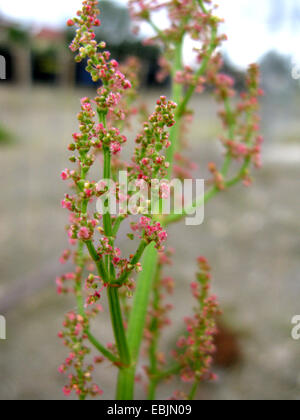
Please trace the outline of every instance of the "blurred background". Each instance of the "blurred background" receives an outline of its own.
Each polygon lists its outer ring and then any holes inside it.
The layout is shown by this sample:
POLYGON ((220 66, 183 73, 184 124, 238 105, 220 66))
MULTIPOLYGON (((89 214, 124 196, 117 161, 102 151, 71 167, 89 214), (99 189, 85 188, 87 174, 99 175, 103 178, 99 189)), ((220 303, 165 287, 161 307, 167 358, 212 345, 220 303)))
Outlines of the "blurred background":
MULTIPOLYGON (((214 291, 218 294, 224 312, 218 346, 215 370, 219 376, 217 383, 201 386, 198 399, 283 399, 298 400, 300 396, 300 343, 291 339, 291 318, 300 312, 299 174, 300 148, 300 0, 219 0, 219 15, 225 18, 224 31, 230 36, 224 51, 226 72, 235 76, 240 84, 247 64, 258 60, 262 69, 262 80, 266 95, 262 102, 262 128, 265 139, 263 156, 264 166, 255 176, 254 185, 249 189, 239 186, 219 196, 207 205, 204 224, 196 229, 179 224, 170 228, 170 245, 176 249, 175 265, 169 271, 176 279, 174 322, 164 335, 163 347, 168 350, 182 328, 182 319, 192 302, 186 287, 194 277, 196 256, 206 255, 213 267, 214 291)), ((16 0, 12 2, 0 0, 0 54, 6 58, 6 80, 0 80, 0 164, 1 168, 0 265, 0 314, 7 318, 7 341, 0 341, 0 399, 61 399, 65 379, 57 373, 57 368, 65 358, 66 350, 56 338, 65 312, 75 307, 72 298, 57 297, 53 280, 66 268, 59 265, 59 257, 67 242, 64 229, 68 216, 59 206, 65 187, 58 174, 68 165, 66 148, 76 127, 76 114, 79 108, 79 98, 93 93, 93 87, 84 69, 84 63, 75 65, 67 46, 73 34, 65 28, 65 21, 74 15, 80 6, 79 0, 45 2, 16 0)), ((151 107, 158 95, 170 93, 168 80, 161 84, 157 82, 159 52, 156 48, 143 46, 143 37, 152 33, 144 25, 140 37, 133 36, 126 1, 102 0, 101 5, 103 23, 96 38, 105 40, 114 57, 122 61, 128 56, 136 55, 142 60, 141 95, 151 107)), ((204 177, 208 160, 220 159, 219 135, 221 126, 216 116, 217 106, 208 94, 194 97, 193 105, 196 115, 190 134, 186 154, 199 164, 199 176, 204 177)), ((115 378, 109 366, 96 375, 101 388, 104 383, 104 399, 112 399, 115 378)), ((112 339, 106 311, 98 322, 95 332, 103 341, 112 339)), ((160 387, 158 398, 168 398, 174 389, 170 384, 160 387)), ((186 61, 191 62, 191 50, 188 44, 184 52, 186 61)), ((156 24, 164 27, 163 16, 157 15, 156 24)), ((120 244, 126 247, 125 231, 120 244)))

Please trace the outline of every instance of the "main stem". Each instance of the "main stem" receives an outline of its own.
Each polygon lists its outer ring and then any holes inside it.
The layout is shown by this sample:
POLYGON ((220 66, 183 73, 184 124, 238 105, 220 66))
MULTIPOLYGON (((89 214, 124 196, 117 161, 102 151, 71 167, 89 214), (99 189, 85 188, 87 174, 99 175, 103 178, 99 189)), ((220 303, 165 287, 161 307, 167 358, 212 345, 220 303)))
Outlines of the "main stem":
MULTIPOLYGON (((172 100, 179 106, 181 102, 182 98, 183 90, 183 85, 175 82, 175 78, 178 71, 182 70, 182 53, 183 39, 181 39, 176 46, 175 52, 174 67, 172 74, 173 83, 172 84, 172 100)), ((180 118, 176 118, 176 124, 171 128, 170 133, 170 140, 171 144, 167 151, 166 156, 166 160, 169 164, 168 173, 168 179, 171 180, 173 172, 174 159, 174 155, 178 147, 178 144, 181 126, 180 122, 180 118)))
MULTIPOLYGON (((120 304, 118 288, 111 286, 114 281, 114 271, 112 266, 110 257, 106 255, 105 263, 108 283, 107 292, 109 304, 111 320, 115 338, 120 358, 121 366, 130 366, 130 354, 127 342, 121 308, 120 304)), ((104 147, 104 166, 103 173, 104 179, 109 180, 111 179, 111 155, 109 147, 104 147)), ((103 222, 105 235, 112 241, 112 222, 110 213, 107 211, 103 216, 103 222)), ((104 113, 99 113, 99 119, 106 127, 106 117, 104 113)))
POLYGON ((138 277, 137 282, 137 288, 135 294, 133 306, 130 316, 129 321, 127 338, 132 360, 132 364, 130 367, 120 369, 117 390, 117 400, 134 400, 134 388, 136 367, 138 360, 143 336, 146 317, 154 278, 158 261, 158 254, 154 243, 151 243, 145 251, 143 261, 143 270, 138 277))
POLYGON ((127 343, 124 327, 121 309, 119 298, 118 289, 113 287, 108 287, 107 293, 109 304, 111 319, 113 327, 116 342, 122 366, 130 366, 130 355, 127 343))
MULTIPOLYGON (((158 369, 157 356, 157 349, 159 338, 159 323, 158 318, 154 315, 151 321, 150 330, 152 337, 149 349, 149 353, 150 363, 149 368, 150 378, 148 392, 148 400, 154 400, 156 395, 157 381, 156 377, 158 369)), ((153 307, 154 313, 159 310, 160 302, 160 296, 159 285, 161 273, 161 266, 159 265, 156 272, 155 279, 153 287, 153 307)))

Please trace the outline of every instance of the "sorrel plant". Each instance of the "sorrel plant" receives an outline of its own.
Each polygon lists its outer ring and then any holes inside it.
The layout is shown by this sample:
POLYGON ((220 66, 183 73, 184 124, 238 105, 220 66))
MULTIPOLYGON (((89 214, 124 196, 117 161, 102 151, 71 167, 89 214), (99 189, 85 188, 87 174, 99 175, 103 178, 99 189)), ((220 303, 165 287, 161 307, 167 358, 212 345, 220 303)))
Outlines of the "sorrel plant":
POLYGON ((57 279, 58 293, 75 293, 78 309, 68 313, 59 336, 70 350, 68 357, 59 369, 61 373, 69 372, 69 382, 64 388, 65 396, 75 392, 82 401, 89 396, 102 395, 103 390, 91 380, 93 371, 100 363, 109 363, 119 371, 116 389, 116 400, 133 400, 142 343, 149 358, 146 371, 148 399, 155 399, 157 386, 163 381, 177 375, 185 382, 190 383, 190 391, 187 395, 177 391, 172 398, 194 398, 201 381, 215 379, 211 369, 218 304, 216 298, 210 294, 210 267, 204 257, 199 257, 196 281, 192 282, 191 289, 196 302, 194 313, 185 318, 186 333, 178 338, 177 344, 169 359, 158 350, 162 329, 170 322, 168 313, 171 308, 163 299, 174 290, 174 279, 164 276, 164 266, 170 263, 173 251, 164 248, 168 224, 182 220, 188 212, 185 208, 181 214, 160 214, 161 203, 172 193, 166 182, 162 184, 155 202, 151 202, 151 211, 146 212, 143 204, 139 203, 131 213, 110 214, 108 203, 109 180, 114 181, 114 193, 119 204, 130 201, 133 191, 124 194, 116 179, 120 170, 126 171, 129 181, 138 187, 142 184, 150 186, 153 179, 187 178, 193 165, 182 153, 182 138, 192 118, 192 111, 189 107, 192 95, 208 90, 222 106, 219 114, 222 124, 222 141, 224 148, 224 162, 220 168, 214 163, 207 164, 212 177, 206 182, 205 196, 194 200, 194 208, 202 206, 216 195, 241 182, 247 186, 251 184, 250 166, 260 167, 260 151, 262 139, 259 135, 258 98, 262 93, 259 87, 259 71, 256 65, 250 65, 247 75, 245 92, 238 96, 232 78, 222 73, 223 64, 219 46, 227 38, 219 33, 220 19, 215 14, 215 7, 207 0, 130 0, 131 15, 136 22, 145 21, 153 28, 155 35, 150 42, 158 44, 162 52, 160 79, 171 74, 172 84, 171 101, 162 96, 158 99, 153 112, 145 121, 135 139, 136 147, 131 161, 127 163, 120 159, 121 150, 127 140, 123 133, 130 125, 131 117, 137 113, 136 102, 138 82, 138 64, 133 58, 124 67, 110 57, 104 42, 97 43, 93 28, 100 25, 98 3, 94 0, 84 0, 82 7, 75 18, 68 21, 68 25, 77 27, 76 35, 70 47, 76 54, 76 62, 87 60, 87 71, 98 85, 95 98, 81 98, 81 109, 78 115, 79 131, 74 134, 69 149, 74 167, 63 171, 61 177, 69 182, 71 190, 61 203, 70 213, 68 232, 70 248, 64 251, 60 262, 72 259, 75 269, 57 279), (115 343, 104 345, 91 333, 90 322, 103 308, 99 305, 103 293, 107 294, 112 327, 115 343), (128 239, 138 241, 135 254, 127 256, 128 250, 121 251, 116 245, 120 227, 127 218, 132 221, 128 239), (183 43, 187 36, 197 42, 195 69, 185 66, 183 60, 183 43), (154 12, 163 9, 168 13, 170 25, 164 32, 156 26, 152 18, 154 12), (101 182, 93 180, 90 169, 94 165, 99 165, 101 182), (96 211, 95 201, 101 199, 107 211, 96 211), (87 361, 93 348, 97 353, 92 364, 87 361))

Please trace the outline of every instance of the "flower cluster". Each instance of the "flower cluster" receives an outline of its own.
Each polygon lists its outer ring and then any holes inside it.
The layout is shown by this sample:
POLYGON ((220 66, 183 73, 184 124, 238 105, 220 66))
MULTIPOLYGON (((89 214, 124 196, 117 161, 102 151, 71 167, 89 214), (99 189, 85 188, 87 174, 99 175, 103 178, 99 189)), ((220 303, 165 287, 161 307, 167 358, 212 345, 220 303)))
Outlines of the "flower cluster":
POLYGON ((179 84, 181 84, 185 86, 186 87, 190 86, 194 86, 197 93, 200 93, 204 91, 206 79, 202 76, 197 76, 192 68, 188 66, 185 66, 184 70, 177 71, 174 81, 179 84))
POLYGON ((125 62, 120 65, 120 70, 125 76, 128 81, 130 79, 131 87, 126 90, 126 95, 123 95, 119 105, 123 112, 124 120, 122 120, 122 127, 124 126, 131 129, 131 117, 135 116, 140 110, 136 103, 139 97, 138 90, 140 85, 139 80, 140 80, 141 64, 137 58, 132 56, 127 58, 125 62))
POLYGON ((69 287, 68 283, 71 279, 72 283, 75 279, 76 278, 76 274, 72 272, 69 273, 65 273, 65 274, 61 276, 56 278, 57 293, 60 294, 66 294, 74 292, 74 288, 69 287))
POLYGON ((132 18, 135 20, 139 19, 144 20, 145 20, 149 19, 151 12, 156 11, 157 11, 161 8, 162 8, 161 2, 157 0, 151 1, 153 0, 129 0, 130 9, 132 18))
MULTIPOLYGON (((230 101, 236 94, 233 78, 222 72, 223 60, 217 49, 226 38, 226 35, 218 35, 218 28, 222 20, 214 15, 214 6, 210 7, 211 1, 198 0, 198 8, 194 0, 186 0, 182 1, 172 0, 162 2, 139 0, 130 0, 131 15, 135 20, 147 22, 156 33, 151 41, 158 42, 164 47, 164 56, 160 61, 161 68, 158 75, 159 79, 163 79, 173 72, 173 83, 187 88, 187 94, 189 98, 191 92, 202 92, 207 86, 214 90, 217 101, 224 104, 224 108, 219 112, 226 132, 221 139, 226 151, 226 159, 241 161, 246 163, 238 177, 243 180, 245 185, 249 185, 251 181, 248 168, 252 162, 258 169, 261 165, 261 159, 260 155, 262 139, 257 133, 259 127, 257 114, 258 106, 258 97, 263 94, 259 86, 259 73, 257 65, 251 65, 246 79, 247 91, 241 95, 241 101, 235 109, 231 108, 230 101), (194 40, 199 41, 200 47, 194 49, 199 68, 195 69, 182 64, 174 69, 174 62, 177 63, 176 54, 178 45, 187 34, 194 40), (165 9, 169 16, 170 26, 163 32, 158 29, 152 19, 152 14, 161 8, 165 9)), ((226 177, 229 165, 229 160, 221 171, 214 163, 208 168, 213 175, 212 181, 219 191, 226 188, 226 177)), ((191 118, 188 101, 183 101, 178 107, 174 117, 191 118)), ((176 164, 173 169, 174 174, 180 177, 187 177, 190 173, 176 164)), ((180 143, 184 137, 185 123, 181 120, 180 143)))
POLYGON ((109 147, 112 154, 116 154, 120 152, 121 150, 121 145, 125 143, 127 140, 125 136, 120 134, 120 130, 117 128, 111 127, 113 128, 107 129, 106 129, 102 123, 101 123, 96 126, 96 131, 98 135, 96 146, 102 147, 104 145, 109 147))
MULTIPOLYGON (((85 364, 85 358, 89 356, 91 352, 90 348, 86 345, 87 339, 87 332, 89 329, 90 320, 97 316, 103 309, 101 305, 94 306, 91 310, 83 311, 84 293, 82 286, 83 275, 85 270, 92 272, 95 268, 88 256, 82 255, 77 251, 66 250, 64 253, 65 259, 64 263, 72 256, 77 267, 74 272, 69 272, 61 276, 56 279, 57 291, 60 295, 70 293, 76 296, 77 299, 82 299, 82 309, 77 313, 73 311, 67 313, 63 325, 63 331, 59 332, 58 336, 62 339, 64 344, 69 350, 69 354, 65 361, 59 368, 59 372, 63 374, 69 372, 68 378, 69 382, 63 389, 65 396, 69 396, 73 391, 77 395, 79 399, 85 399, 89 396, 95 397, 103 394, 102 391, 92 380, 92 373, 94 369, 94 364, 99 362, 85 364)), ((91 297, 87 296, 86 301, 88 306, 91 297)), ((89 284, 87 279, 87 286, 89 284)))
MULTIPOLYGON (((77 17, 70 21, 68 25, 78 25, 75 38, 70 47, 73 52, 78 51, 76 59, 79 62, 87 58, 87 70, 91 75, 93 82, 101 80, 102 86, 98 88, 95 100, 98 114, 108 115, 111 122, 118 120, 124 120, 126 116, 121 107, 117 105, 121 103, 122 96, 126 90, 130 90, 132 85, 119 68, 119 64, 115 59, 111 59, 109 51, 102 51, 106 46, 104 42, 98 44, 95 39, 95 34, 93 30, 93 26, 100 26, 100 21, 98 18, 99 11, 97 8, 98 2, 93 0, 84 0, 82 10, 77 13, 77 17)), ((112 142, 115 140, 112 137, 112 142)))
POLYGON ((145 216, 142 216, 139 221, 139 222, 131 224, 131 227, 134 232, 141 232, 140 238, 146 240, 144 241, 148 244, 152 242, 156 243, 155 247, 159 250, 163 250, 163 242, 165 242, 167 238, 167 232, 164 230, 159 222, 152 221, 151 219, 145 216))
POLYGON ((199 268, 199 272, 197 276, 198 281, 191 284, 192 293, 197 301, 199 306, 195 311, 195 316, 185 318, 186 330, 186 335, 179 338, 177 342, 177 349, 174 353, 174 357, 180 366, 180 371, 181 379, 185 382, 198 382, 204 379, 214 379, 215 377, 210 370, 212 362, 212 355, 215 350, 213 340, 216 333, 216 323, 215 319, 219 312, 218 303, 215 296, 210 295, 210 268, 205 258, 201 257, 198 260, 199 268))
POLYGON ((106 286, 102 284, 102 279, 98 276, 93 275, 95 274, 89 274, 89 275, 85 282, 85 288, 89 293, 89 294, 86 300, 86 305, 89 306, 94 304, 98 302, 101 298, 101 294, 103 290, 106 286))
POLYGON ((263 140, 262 136, 258 134, 260 128, 258 112, 259 106, 258 98, 264 94, 259 85, 260 81, 259 67, 255 64, 250 65, 247 73, 246 82, 246 90, 240 94, 240 100, 234 108, 230 106, 230 98, 238 96, 234 88, 234 80, 230 77, 219 72, 223 64, 221 58, 217 56, 211 64, 209 71, 209 83, 215 87, 215 95, 218 102, 224 103, 224 107, 219 113, 226 135, 221 136, 221 141, 225 149, 226 158, 227 162, 222 171, 219 171, 214 163, 209 163, 209 170, 213 176, 213 184, 220 190, 224 190, 227 185, 225 178, 231 160, 240 161, 244 163, 238 176, 236 179, 242 179, 246 186, 251 185, 251 179, 249 173, 249 169, 252 162, 256 168, 261 168, 261 147, 263 140))
POLYGON ((155 110, 144 125, 143 132, 137 136, 136 141, 137 146, 135 150, 135 154, 133 160, 133 166, 129 170, 132 176, 142 179, 150 183, 152 179, 163 178, 166 174, 166 170, 169 165, 163 153, 170 145, 169 136, 167 129, 171 127, 175 124, 174 115, 174 111, 176 108, 176 104, 171 101, 167 101, 163 95, 157 102, 157 105, 155 110))
MULTIPOLYGON (((76 36, 72 42, 70 47, 73 52, 78 51, 83 44, 89 44, 92 49, 93 45, 96 51, 97 45, 95 40, 95 35, 93 29, 94 26, 100 26, 100 21, 97 16, 101 13, 97 7, 98 5, 98 0, 83 0, 82 9, 77 12, 77 17, 73 19, 67 21, 68 26, 73 26, 76 24, 79 28, 76 33, 76 36)), ((82 54, 90 51, 85 51, 81 50, 79 54, 82 54)))
MULTIPOLYGON (((161 70, 158 75, 158 79, 162 80, 168 76, 172 70, 172 62, 174 58, 176 48, 174 48, 184 36, 189 35, 192 39, 201 43, 201 48, 195 48, 196 59, 200 66, 209 58, 213 46, 214 51, 227 38, 223 35, 217 36, 217 25, 223 21, 213 14, 213 9, 207 10, 202 0, 199 8, 197 7, 194 0, 186 0, 182 1, 172 0, 168 0, 164 2, 139 0, 130 0, 129 4, 132 16, 135 21, 143 21, 148 22, 156 32, 155 36, 147 42, 157 42, 161 44, 165 51, 165 57, 160 60, 161 70), (169 18, 170 26, 163 31, 157 29, 152 19, 152 14, 160 9, 165 9, 169 18)), ((206 78, 201 75, 194 72, 192 68, 186 66, 176 72, 174 82, 187 86, 194 86, 199 93, 203 91, 206 78)))
POLYGON ((84 399, 89 395, 93 397, 104 394, 103 392, 97 385, 92 382, 92 373, 94 369, 93 364, 85 365, 84 360, 86 356, 90 354, 90 349, 85 344, 86 338, 85 330, 88 325, 86 319, 74 312, 69 312, 66 316, 64 324, 64 330, 57 335, 64 341, 64 345, 69 348, 70 352, 64 363, 59 368, 59 373, 65 373, 73 368, 75 373, 70 373, 68 377, 69 381, 68 385, 64 387, 63 391, 65 396, 69 396, 74 391, 79 398, 80 399, 84 399))
MULTIPOLYGON (((238 160, 243 160, 249 163, 253 163, 256 168, 261 168, 261 145, 263 141, 262 135, 257 134, 260 128, 259 123, 260 119, 257 113, 259 106, 258 98, 263 95, 263 91, 259 86, 259 70, 257 65, 254 64, 249 67, 246 82, 247 86, 247 90, 240 95, 241 100, 237 105, 236 109, 231 112, 225 110, 220 113, 224 126, 230 127, 230 138, 224 137, 221 139, 226 149, 227 154, 233 159, 238 160)), ((246 172, 243 180, 247 183, 248 175, 246 172)))
POLYGON ((208 168, 213 177, 213 183, 215 186, 219 191, 223 191, 225 188, 225 182, 223 174, 219 172, 215 163, 214 162, 210 162, 208 165, 208 168))
POLYGON ((208 12, 203 4, 203 10, 201 10, 195 6, 194 0, 186 0, 182 1, 174 0, 169 0, 162 2, 156 0, 152 1, 142 0, 129 0, 129 4, 132 18, 136 21, 144 21, 151 22, 152 13, 162 9, 166 10, 171 24, 164 32, 157 35, 154 39, 158 39, 166 44, 167 47, 169 43, 178 41, 181 35, 183 30, 193 38, 191 39, 205 41, 208 37, 207 28, 211 26, 216 26, 219 20, 209 10, 208 12))
MULTIPOLYGON (((87 97, 81 99, 81 111, 78 115, 78 119, 80 132, 73 134, 73 142, 69 146, 69 151, 78 151, 79 157, 73 156, 69 159, 73 163, 79 162, 83 164, 84 169, 88 170, 94 162, 94 153, 90 154, 91 150, 96 151, 100 149, 106 148, 110 149, 113 154, 120 152, 122 145, 128 140, 125 136, 121 134, 119 129, 114 127, 104 127, 103 123, 96 124, 94 119, 96 115, 96 113, 93 108, 94 103, 87 97)), ((75 172, 70 172, 64 171, 61 178, 66 179, 76 176, 79 178, 79 174, 75 172)), ((114 97, 110 96, 107 104, 109 105, 108 110, 116 103, 114 97)), ((100 108, 97 107, 98 113, 100 108)))
MULTIPOLYGON (((117 247, 112 246, 108 237, 103 236, 100 240, 100 244, 97 249, 98 256, 102 259, 106 257, 110 257, 111 262, 116 272, 115 276, 116 278, 116 287, 127 286, 131 283, 130 279, 128 282, 128 275, 133 272, 137 272, 141 271, 141 265, 139 261, 135 261, 135 255, 130 255, 129 259, 121 256, 121 250, 117 247)), ((108 284, 104 283, 105 287, 108 284)))
POLYGON ((63 209, 64 207, 71 211, 70 218, 69 217, 70 223, 67 227, 68 234, 71 244, 72 245, 76 244, 77 239, 85 241, 89 240, 93 237, 95 229, 97 226, 101 217, 97 212, 92 219, 86 213, 82 213, 78 204, 80 204, 81 200, 85 201, 90 199, 86 197, 87 191, 85 191, 78 196, 70 196, 66 193, 65 198, 62 202, 63 209), (82 195, 84 197, 82 200, 82 195))

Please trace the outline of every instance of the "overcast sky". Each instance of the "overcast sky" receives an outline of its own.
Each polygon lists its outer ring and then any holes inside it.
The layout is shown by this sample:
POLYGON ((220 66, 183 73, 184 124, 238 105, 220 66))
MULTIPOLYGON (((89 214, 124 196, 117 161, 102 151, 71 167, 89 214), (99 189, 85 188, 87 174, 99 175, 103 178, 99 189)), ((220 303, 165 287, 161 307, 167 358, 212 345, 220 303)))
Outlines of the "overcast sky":
MULTIPOLYGON (((300 0, 219 0, 219 15, 226 19, 226 31, 229 37, 226 49, 231 59, 237 64, 243 67, 256 60, 269 49, 276 49, 280 52, 291 55, 300 62, 300 0)), ((0 0, 0 13, 4 15, 27 23, 44 24, 51 26, 63 25, 67 18, 73 16, 80 6, 82 0, 53 0, 49 1, 31 0, 0 0)), ((164 20, 158 16, 157 23, 162 25, 164 20)), ((125 4, 128 0, 117 0, 125 4)))

